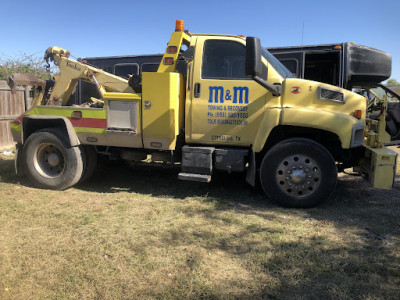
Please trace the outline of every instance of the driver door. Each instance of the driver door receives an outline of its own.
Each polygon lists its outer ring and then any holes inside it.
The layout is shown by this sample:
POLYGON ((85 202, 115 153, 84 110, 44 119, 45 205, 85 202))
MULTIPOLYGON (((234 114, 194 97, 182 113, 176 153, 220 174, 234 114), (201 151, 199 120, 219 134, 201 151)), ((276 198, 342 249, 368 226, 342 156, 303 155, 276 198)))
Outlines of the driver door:
POLYGON ((189 131, 185 137, 188 143, 230 145, 241 146, 250 146, 253 142, 257 130, 261 121, 266 101, 267 90, 245 75, 245 57, 246 51, 245 42, 242 38, 220 37, 207 37, 199 36, 196 41, 195 54, 192 70, 193 77, 190 84, 190 105, 187 119, 189 131))

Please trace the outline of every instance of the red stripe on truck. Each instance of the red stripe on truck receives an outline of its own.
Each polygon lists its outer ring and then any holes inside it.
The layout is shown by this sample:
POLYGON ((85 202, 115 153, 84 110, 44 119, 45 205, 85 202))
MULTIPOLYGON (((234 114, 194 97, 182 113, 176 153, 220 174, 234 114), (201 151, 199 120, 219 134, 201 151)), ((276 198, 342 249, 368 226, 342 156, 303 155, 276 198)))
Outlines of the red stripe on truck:
POLYGON ((78 127, 95 128, 106 129, 107 124, 106 119, 100 119, 88 118, 76 119, 69 117, 68 118, 74 127, 78 127))

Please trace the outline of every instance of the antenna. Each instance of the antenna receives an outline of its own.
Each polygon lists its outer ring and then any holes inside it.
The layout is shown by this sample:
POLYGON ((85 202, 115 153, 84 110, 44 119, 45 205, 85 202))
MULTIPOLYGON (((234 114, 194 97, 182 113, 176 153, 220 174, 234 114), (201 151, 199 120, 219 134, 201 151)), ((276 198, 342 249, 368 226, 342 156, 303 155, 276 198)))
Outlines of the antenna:
POLYGON ((301 46, 303 46, 304 32, 304 22, 303 20, 302 29, 302 33, 301 42, 301 46))

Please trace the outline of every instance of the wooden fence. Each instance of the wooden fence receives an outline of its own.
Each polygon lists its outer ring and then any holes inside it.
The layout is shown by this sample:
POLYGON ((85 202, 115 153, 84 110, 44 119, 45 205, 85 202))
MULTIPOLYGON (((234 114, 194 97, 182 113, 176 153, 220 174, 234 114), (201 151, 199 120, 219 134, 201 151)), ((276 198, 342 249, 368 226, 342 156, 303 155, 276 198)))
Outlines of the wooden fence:
POLYGON ((12 93, 6 81, 0 81, 0 150, 11 149, 14 145, 9 125, 11 121, 20 115, 28 109, 29 109, 31 101, 30 94, 29 96, 30 87, 17 87, 15 94, 12 93))

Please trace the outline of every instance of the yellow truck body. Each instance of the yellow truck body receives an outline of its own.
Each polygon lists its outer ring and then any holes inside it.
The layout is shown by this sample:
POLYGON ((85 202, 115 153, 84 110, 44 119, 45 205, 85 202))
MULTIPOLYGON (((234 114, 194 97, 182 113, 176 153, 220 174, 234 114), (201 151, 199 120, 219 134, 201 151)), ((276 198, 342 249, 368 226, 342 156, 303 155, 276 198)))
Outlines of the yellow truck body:
POLYGON ((77 183, 76 178, 85 175, 85 166, 93 163, 93 149, 102 149, 103 153, 116 154, 125 159, 142 160, 149 155, 155 160, 163 160, 161 153, 168 154, 171 163, 180 163, 182 168, 181 179, 209 182, 213 169, 231 171, 247 171, 247 181, 254 186, 258 173, 266 194, 281 205, 296 207, 311 207, 329 197, 335 187, 337 170, 351 167, 368 176, 372 187, 390 189, 395 175, 396 153, 384 147, 385 137, 381 131, 381 139, 367 138, 379 133, 379 124, 372 129, 367 123, 367 100, 356 93, 323 83, 294 78, 266 51, 258 49, 255 38, 246 39, 241 36, 192 34, 179 30, 173 33, 157 73, 143 73, 141 80, 142 90, 136 93, 129 83, 78 62, 74 62, 64 55, 59 55, 61 48, 47 50, 55 62, 60 65, 61 77, 47 103, 39 99, 33 108, 12 122, 11 128, 19 150, 17 170, 20 174, 27 174, 39 187, 63 189, 77 183), (102 107, 65 106, 68 101, 62 94, 70 95, 78 78, 93 78, 102 94, 102 107), (81 172, 66 184, 62 177, 69 169, 67 152, 71 147, 82 151, 83 168, 72 172, 81 172), (62 141, 62 132, 68 141, 63 149, 60 143, 52 142, 51 134, 62 141), (253 58, 259 69, 252 74, 247 62, 253 58), (111 79, 118 82, 107 90, 100 84, 111 79), (30 166, 28 151, 36 153, 30 166), (255 54, 251 55, 250 42, 255 43, 255 54), (180 52, 183 44, 189 49, 180 52), (35 142, 47 138, 47 142, 35 142))

